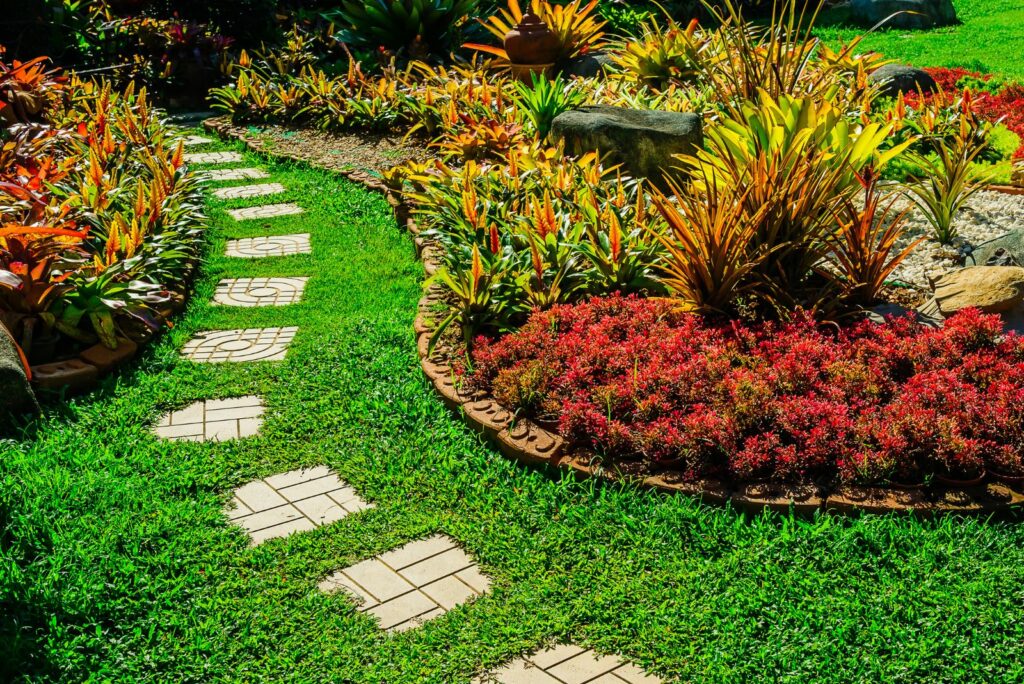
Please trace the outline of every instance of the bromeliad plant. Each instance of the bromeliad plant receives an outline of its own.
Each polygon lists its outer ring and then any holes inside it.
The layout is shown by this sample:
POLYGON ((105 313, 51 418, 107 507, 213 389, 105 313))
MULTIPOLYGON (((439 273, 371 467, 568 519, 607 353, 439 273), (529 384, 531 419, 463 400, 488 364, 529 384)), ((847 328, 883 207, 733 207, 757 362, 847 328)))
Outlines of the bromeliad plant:
POLYGON ((530 87, 523 83, 516 83, 516 95, 515 102, 522 117, 528 121, 534 133, 542 140, 548 136, 553 122, 558 115, 584 104, 587 94, 564 80, 559 76, 551 80, 544 75, 533 74, 530 87))
MULTIPOLYGON (((583 0, 572 0, 564 4, 557 4, 542 0, 530 0, 529 11, 540 18, 555 35, 560 46, 557 62, 562 62, 576 56, 605 47, 604 22, 597 11, 599 0, 590 0, 585 5, 583 0)), ((507 33, 522 20, 524 13, 518 0, 508 0, 507 9, 499 9, 499 14, 477 21, 501 43, 507 33)), ((466 43, 464 47, 493 55, 498 58, 499 64, 508 65, 508 56, 503 48, 476 43, 466 43)))

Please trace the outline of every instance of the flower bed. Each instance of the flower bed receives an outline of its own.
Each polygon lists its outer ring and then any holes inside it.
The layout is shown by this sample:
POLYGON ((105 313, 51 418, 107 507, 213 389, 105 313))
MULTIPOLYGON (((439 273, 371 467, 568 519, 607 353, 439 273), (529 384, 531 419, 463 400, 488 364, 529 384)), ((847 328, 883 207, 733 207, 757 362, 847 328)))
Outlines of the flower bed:
POLYGON ((182 144, 148 104, 145 91, 116 92, 101 84, 62 78, 44 70, 42 61, 29 65, 0 65, 0 112, 7 122, 0 141, 0 318, 33 365, 44 364, 35 379, 56 384, 66 370, 82 378, 96 378, 96 367, 104 371, 159 329, 170 311, 183 301, 186 283, 196 265, 203 238, 201 194, 197 178, 184 167, 182 144))

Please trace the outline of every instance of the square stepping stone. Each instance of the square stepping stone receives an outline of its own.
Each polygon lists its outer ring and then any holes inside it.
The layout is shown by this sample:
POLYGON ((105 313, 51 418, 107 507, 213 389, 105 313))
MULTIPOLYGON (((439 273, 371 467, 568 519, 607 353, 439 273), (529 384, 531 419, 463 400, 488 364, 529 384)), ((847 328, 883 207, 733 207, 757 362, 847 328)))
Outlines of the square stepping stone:
POLYGON ((198 334, 183 347, 182 356, 194 362, 205 363, 268 361, 276 361, 285 359, 288 344, 293 340, 298 327, 274 327, 270 328, 229 330, 203 332, 198 334))
POLYGON ((248 258, 258 258, 274 256, 285 256, 311 253, 310 235, 308 233, 248 238, 227 241, 225 253, 229 257, 248 258))
POLYGON ((155 434, 166 439, 178 441, 223 441, 243 438, 256 435, 263 423, 262 417, 265 410, 262 399, 257 396, 245 396, 235 398, 199 401, 178 410, 165 414, 154 428, 155 434))
POLYGON ((496 671, 477 678, 473 684, 582 684, 586 683, 617 684, 660 684, 660 679, 648 674, 636 666, 617 657, 600 655, 593 651, 573 645, 557 645, 515 660, 496 671))
POLYGON ((291 305, 298 302, 301 298, 308 277, 293 277, 291 278, 256 278, 224 279, 219 282, 213 299, 215 303, 228 306, 250 307, 291 305))
POLYGON ((202 152, 186 153, 183 158, 186 164, 219 164, 240 162, 244 160, 241 154, 237 152, 223 151, 218 152, 202 152))
POLYGON ((212 139, 203 136, 195 135, 189 135, 183 139, 183 144, 188 147, 203 145, 213 143, 212 139))
POLYGON ((267 205, 248 207, 228 211, 228 214, 233 218, 240 221, 247 220, 264 219, 292 215, 296 215, 304 213, 304 209, 293 203, 280 203, 267 205))
POLYGON ((256 168, 230 168, 228 169, 212 169, 201 172, 211 181, 235 181, 253 179, 262 179, 269 178, 269 174, 264 170, 256 168))
POLYGON ((440 616, 453 608, 487 592, 490 586, 490 579, 481 573, 475 561, 448 536, 436 535, 426 539, 417 541, 336 572, 322 581, 319 586, 322 591, 329 593, 344 591, 359 603, 359 611, 373 615, 382 629, 393 632, 415 628, 427 621, 440 616))
POLYGON ((253 546, 269 539, 309 530, 335 522, 349 515, 373 507, 358 496, 356 492, 325 465, 282 473, 248 483, 235 490, 232 500, 225 512, 231 522, 244 528, 249 533, 253 546))
POLYGON ((212 193, 217 197, 221 199, 239 199, 263 196, 281 193, 285 191, 284 186, 279 183, 265 183, 259 184, 247 185, 217 189, 212 193))

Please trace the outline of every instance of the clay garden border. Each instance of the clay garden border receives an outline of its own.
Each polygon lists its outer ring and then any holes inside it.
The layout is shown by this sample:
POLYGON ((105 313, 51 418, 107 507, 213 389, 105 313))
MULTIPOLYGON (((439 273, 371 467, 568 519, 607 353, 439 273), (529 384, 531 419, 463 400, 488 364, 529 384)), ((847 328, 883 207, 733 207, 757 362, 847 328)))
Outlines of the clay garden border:
MULTIPOLYGON (((582 478, 599 477, 613 481, 627 479, 653 489, 696 496, 709 503, 726 504, 755 513, 767 509, 811 515, 818 511, 841 513, 882 513, 913 510, 917 515, 930 516, 945 514, 982 515, 1020 509, 1024 503, 1024 484, 1013 489, 1001 482, 986 482, 970 488, 937 487, 927 488, 905 488, 845 485, 828 491, 813 485, 794 486, 777 483, 736 483, 709 480, 687 481, 673 471, 641 476, 622 476, 619 472, 596 465, 585 455, 570 452, 563 438, 530 420, 516 417, 485 392, 462 393, 456 384, 443 341, 430 356, 427 352, 433 325, 431 310, 443 300, 440 288, 431 286, 419 302, 414 327, 422 370, 444 403, 473 429, 486 437, 507 457, 532 466, 548 466, 567 470, 582 478)), ((239 140, 254 152, 330 171, 384 195, 401 225, 410 232, 427 276, 432 275, 439 266, 435 245, 421 237, 409 206, 379 179, 363 171, 328 167, 297 154, 267 150, 263 140, 250 134, 246 128, 233 125, 225 116, 205 120, 204 128, 225 138, 239 140)), ((1007 186, 992 189, 1024 195, 1024 188, 1007 186)))

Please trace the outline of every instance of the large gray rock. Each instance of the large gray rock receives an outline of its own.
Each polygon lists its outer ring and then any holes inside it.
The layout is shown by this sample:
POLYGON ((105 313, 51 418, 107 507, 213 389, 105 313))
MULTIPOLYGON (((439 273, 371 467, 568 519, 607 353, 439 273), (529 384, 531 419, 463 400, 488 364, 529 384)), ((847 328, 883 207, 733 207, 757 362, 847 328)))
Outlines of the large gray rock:
POLYGON ((554 119, 551 132, 553 137, 565 141, 567 151, 573 154, 582 154, 596 150, 607 157, 611 163, 621 164, 632 176, 659 179, 665 171, 678 165, 673 155, 692 153, 703 144, 702 121, 698 114, 624 108, 605 105, 595 105, 565 112, 554 119))
POLYGON ((971 266, 944 275, 936 281, 934 295, 938 307, 943 316, 948 317, 961 310, 970 307, 977 308, 986 313, 1004 313, 1009 312, 1024 304, 1024 268, 1013 266, 971 266))
POLYGON ((14 341, 4 324, 0 324, 0 414, 10 412, 19 412, 38 408, 35 397, 28 380, 26 372, 14 341))
POLYGON ((1024 266, 1024 230, 1014 230, 1003 236, 978 245, 966 259, 966 265, 991 266, 1024 266))
POLYGON ((849 10, 852 18, 864 24, 874 25, 897 13, 883 25, 887 28, 922 29, 952 24, 957 22, 956 12, 951 0, 849 0, 849 10))
POLYGON ((933 77, 925 71, 914 67, 895 64, 888 64, 877 69, 868 75, 868 81, 873 84, 879 84, 881 94, 890 97, 895 97, 900 93, 904 94, 922 92, 929 93, 937 90, 937 85, 933 77))

